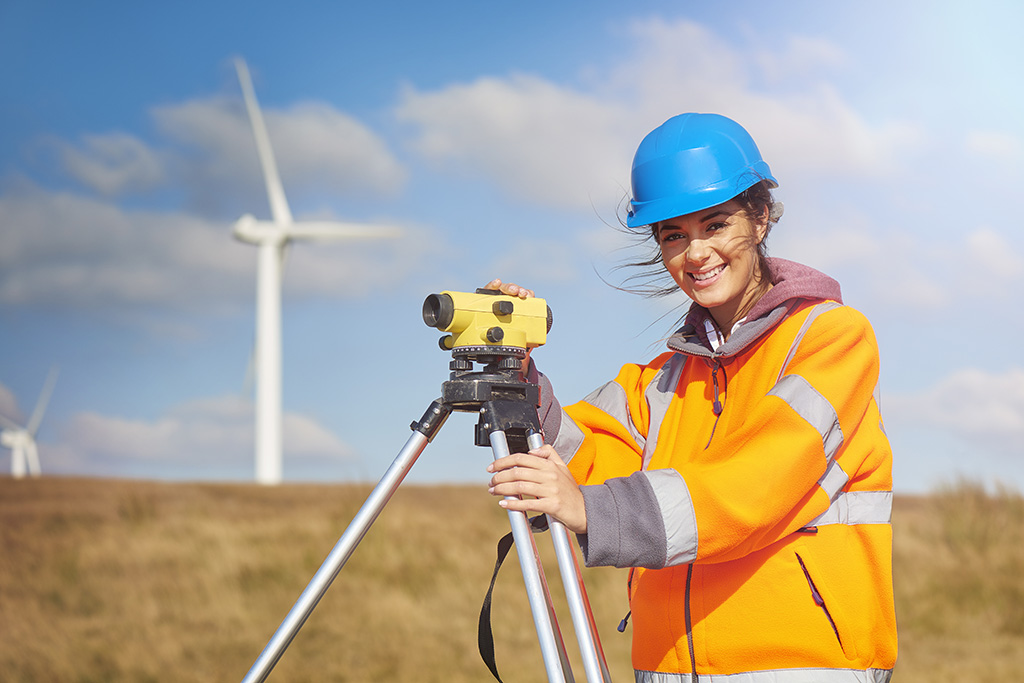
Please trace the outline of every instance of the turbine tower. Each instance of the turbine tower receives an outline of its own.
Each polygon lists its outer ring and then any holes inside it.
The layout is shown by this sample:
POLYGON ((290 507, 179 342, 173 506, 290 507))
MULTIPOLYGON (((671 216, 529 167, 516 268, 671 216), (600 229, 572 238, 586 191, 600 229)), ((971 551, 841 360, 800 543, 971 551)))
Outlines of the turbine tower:
POLYGON ((48 376, 29 421, 23 426, 0 414, 0 424, 4 428, 0 432, 0 445, 12 450, 11 474, 13 478, 22 478, 27 474, 37 477, 41 474, 37 446, 35 438, 57 379, 57 370, 53 367, 48 376))
POLYGON ((256 401, 255 456, 255 478, 258 483, 271 485, 280 483, 282 476, 282 397, 281 290, 284 257, 288 244, 297 239, 330 240, 372 239, 397 236, 398 231, 391 227, 327 221, 294 222, 281 182, 269 138, 245 62, 239 58, 234 61, 250 120, 269 199, 272 221, 261 221, 246 213, 235 223, 233 233, 236 239, 258 246, 255 370, 256 401))

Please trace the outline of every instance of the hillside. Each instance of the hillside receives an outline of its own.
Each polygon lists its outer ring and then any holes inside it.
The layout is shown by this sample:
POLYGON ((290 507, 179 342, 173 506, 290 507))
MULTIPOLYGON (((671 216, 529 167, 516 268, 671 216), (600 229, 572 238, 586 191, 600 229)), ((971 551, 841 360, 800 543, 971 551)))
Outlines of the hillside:
MULTIPOLYGON (((17 481, 0 477, 0 669, 4 681, 80 683, 107 681, 240 681, 364 500, 371 487, 352 485, 288 485, 277 487, 49 478, 17 481)), ((475 487, 403 487, 398 491, 273 671, 270 681, 491 681, 476 649, 477 618, 494 563, 495 543, 508 530, 507 519, 489 495, 475 487)), ((909 683, 961 676, 992 682, 1018 680, 1024 664, 1024 505, 1016 493, 989 494, 968 483, 926 497, 898 498, 894 507, 895 569, 901 652, 894 682, 909 683)), ((493 618, 499 670, 507 683, 545 680, 518 564, 510 557, 497 583, 493 618)), ((614 681, 630 681, 629 636, 614 629, 626 611, 624 571, 592 568, 584 574, 614 681)), ((576 649, 549 540, 539 539, 569 650, 576 649)))

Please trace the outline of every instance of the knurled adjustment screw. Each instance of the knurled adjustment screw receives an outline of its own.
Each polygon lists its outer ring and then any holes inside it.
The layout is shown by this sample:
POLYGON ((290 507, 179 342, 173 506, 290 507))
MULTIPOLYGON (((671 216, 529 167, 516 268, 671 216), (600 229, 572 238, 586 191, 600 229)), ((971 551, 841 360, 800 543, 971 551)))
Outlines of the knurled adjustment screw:
POLYGON ((498 343, 502 341, 504 337, 504 333, 502 327, 494 326, 496 327, 489 328, 486 333, 486 338, 488 342, 493 343, 498 343))
POLYGON ((504 369, 519 370, 522 366, 522 360, 516 357, 504 357, 499 362, 499 368, 504 369))
POLYGON ((468 371, 473 369, 473 364, 471 360, 460 358, 455 358, 450 363, 448 368, 452 371, 468 371))

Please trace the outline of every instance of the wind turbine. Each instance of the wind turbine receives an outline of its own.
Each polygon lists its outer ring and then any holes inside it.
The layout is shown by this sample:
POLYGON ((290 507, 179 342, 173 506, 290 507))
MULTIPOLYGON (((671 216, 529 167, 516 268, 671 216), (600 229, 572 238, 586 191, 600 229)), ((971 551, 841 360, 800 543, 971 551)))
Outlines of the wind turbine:
POLYGON ((255 369, 256 399, 255 457, 255 476, 258 483, 271 485, 280 483, 282 476, 282 402, 281 288, 284 257, 288 244, 297 239, 329 240, 373 239, 397 236, 398 230, 389 227, 329 221, 294 221, 281 183, 269 138, 245 62, 238 57, 235 65, 250 120, 268 195, 272 221, 258 220, 250 214, 243 215, 234 225, 233 234, 238 240, 258 246, 255 369))
POLYGON ((0 445, 12 450, 11 474, 15 478, 23 478, 26 472, 32 476, 40 476, 41 472, 35 436, 43 417, 57 378, 57 371, 54 367, 48 375, 29 421, 23 426, 0 414, 0 423, 4 427, 0 433, 0 445))

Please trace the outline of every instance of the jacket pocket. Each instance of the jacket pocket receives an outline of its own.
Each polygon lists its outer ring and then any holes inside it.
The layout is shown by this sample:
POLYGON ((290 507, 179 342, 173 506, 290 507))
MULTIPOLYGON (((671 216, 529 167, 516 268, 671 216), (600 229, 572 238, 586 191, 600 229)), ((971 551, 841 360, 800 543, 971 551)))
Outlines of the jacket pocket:
POLYGON ((835 618, 829 608, 829 605, 815 581, 803 557, 797 552, 796 557, 806 580, 812 598, 817 606, 821 609, 824 616, 832 630, 840 647, 844 653, 848 654, 845 647, 835 618))

